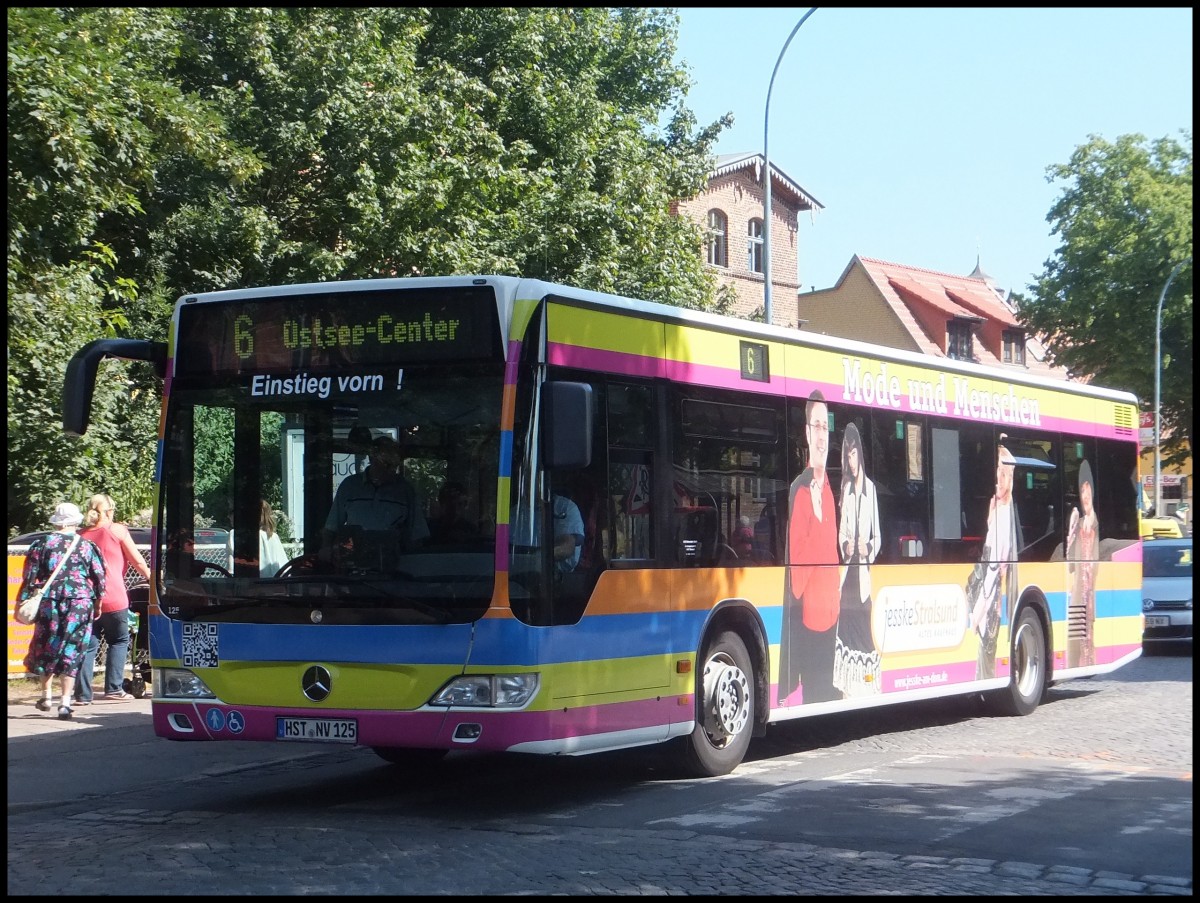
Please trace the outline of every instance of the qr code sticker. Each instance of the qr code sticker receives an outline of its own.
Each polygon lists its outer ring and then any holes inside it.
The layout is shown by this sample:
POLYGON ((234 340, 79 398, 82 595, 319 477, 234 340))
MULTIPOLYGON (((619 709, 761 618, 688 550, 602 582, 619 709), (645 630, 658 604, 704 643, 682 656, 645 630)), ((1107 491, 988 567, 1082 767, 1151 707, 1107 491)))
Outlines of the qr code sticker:
POLYGON ((183 644, 183 654, 182 659, 184 667, 201 668, 214 668, 219 666, 219 653, 218 630, 216 624, 184 623, 182 640, 183 644))

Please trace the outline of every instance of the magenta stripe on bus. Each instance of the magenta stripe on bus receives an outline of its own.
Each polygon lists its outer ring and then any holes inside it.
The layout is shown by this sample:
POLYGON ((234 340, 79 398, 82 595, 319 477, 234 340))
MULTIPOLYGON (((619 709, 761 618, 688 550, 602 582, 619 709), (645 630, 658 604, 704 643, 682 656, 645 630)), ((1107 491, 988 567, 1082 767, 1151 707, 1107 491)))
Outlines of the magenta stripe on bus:
MULTIPOLYGON (((715 366, 656 359, 643 355, 588 348, 560 343, 549 343, 547 353, 548 363, 572 368, 648 378, 659 377, 683 384, 710 386, 754 393, 806 398, 814 388, 819 388, 830 403, 842 403, 843 387, 839 384, 788 378, 773 374, 769 383, 761 383, 742 378, 739 370, 715 366)), ((1036 428, 1051 431, 1061 431, 1110 439, 1132 439, 1118 431, 1115 425, 1055 416, 1043 416, 1036 428)), ((898 413, 929 413, 912 411, 906 397, 898 413)), ((952 414, 943 415, 955 419, 976 419, 969 416, 952 414)))

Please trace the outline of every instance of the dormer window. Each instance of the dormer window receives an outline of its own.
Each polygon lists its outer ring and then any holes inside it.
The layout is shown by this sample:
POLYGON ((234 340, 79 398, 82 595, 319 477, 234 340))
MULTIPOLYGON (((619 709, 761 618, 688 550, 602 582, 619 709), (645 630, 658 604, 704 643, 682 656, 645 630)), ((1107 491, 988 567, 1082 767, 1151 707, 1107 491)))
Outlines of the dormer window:
POLYGON ((751 219, 748 224, 748 250, 747 267, 750 272, 760 274, 764 273, 763 252, 763 221, 759 219, 751 219))
POLYGON ((1021 365, 1025 365, 1025 334, 1023 330, 1004 330, 1002 358, 1003 362, 1021 365))
POLYGON ((947 322, 947 356, 953 359, 967 361, 973 360, 972 330, 972 322, 954 319, 947 322))
POLYGON ((728 267, 727 220, 725 215, 721 210, 713 209, 708 212, 707 261, 711 266, 728 267))

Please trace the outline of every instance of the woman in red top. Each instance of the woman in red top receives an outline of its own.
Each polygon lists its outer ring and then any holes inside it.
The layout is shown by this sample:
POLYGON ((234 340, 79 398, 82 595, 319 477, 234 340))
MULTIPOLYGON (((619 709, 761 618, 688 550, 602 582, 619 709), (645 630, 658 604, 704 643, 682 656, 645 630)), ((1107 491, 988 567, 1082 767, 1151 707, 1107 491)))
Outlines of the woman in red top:
POLYGON ((93 627, 93 639, 80 671, 80 678, 75 687, 77 705, 89 705, 92 700, 92 682, 100 634, 109 643, 105 666, 105 700, 129 701, 135 698, 123 689, 124 674, 129 644, 129 600, 124 578, 127 568, 132 567, 144 578, 149 580, 150 570, 125 526, 114 522, 115 505, 111 497, 105 494, 95 494, 89 501, 81 536, 92 541, 100 550, 105 563, 106 580, 105 591, 100 600, 100 610, 93 627))

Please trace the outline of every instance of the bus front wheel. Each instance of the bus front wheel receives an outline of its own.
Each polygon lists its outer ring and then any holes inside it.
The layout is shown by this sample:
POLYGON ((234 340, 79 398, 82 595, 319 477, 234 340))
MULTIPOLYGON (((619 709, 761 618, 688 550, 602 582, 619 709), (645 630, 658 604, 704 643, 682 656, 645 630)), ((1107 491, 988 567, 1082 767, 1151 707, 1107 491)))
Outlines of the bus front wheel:
POLYGON ((728 630, 718 633, 706 647, 703 657, 703 668, 697 676, 696 692, 698 700, 697 721, 690 735, 682 739, 682 765, 689 774, 700 777, 718 776, 732 772, 744 758, 752 735, 754 710, 754 686, 753 667, 744 642, 737 633, 728 630))
POLYGON ((1013 629, 1011 649, 1011 672, 1009 686, 997 692, 992 699, 997 710, 1003 715, 1024 716, 1032 713, 1042 701, 1047 685, 1046 644, 1045 633, 1042 622, 1033 608, 1026 606, 1019 613, 1013 629))
POLYGON ((448 750, 442 749, 420 748, 400 748, 375 746, 371 748, 374 753, 389 764, 418 767, 434 765, 446 756, 448 750))

